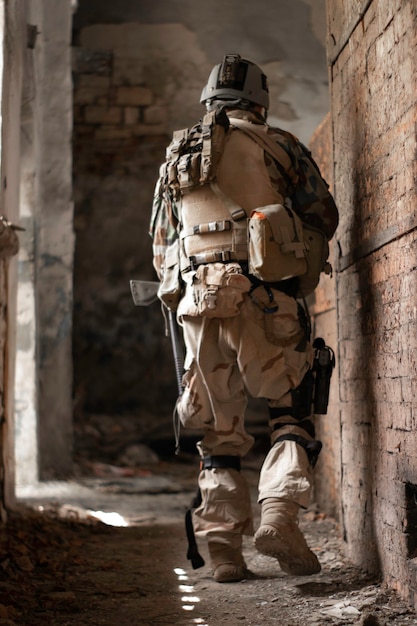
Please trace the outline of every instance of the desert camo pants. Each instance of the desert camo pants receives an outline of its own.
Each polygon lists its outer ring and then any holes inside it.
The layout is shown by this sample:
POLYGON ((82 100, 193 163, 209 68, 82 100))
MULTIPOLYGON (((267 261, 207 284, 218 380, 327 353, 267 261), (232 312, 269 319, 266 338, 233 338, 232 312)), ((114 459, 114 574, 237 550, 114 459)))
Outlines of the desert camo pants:
MULTIPOLYGON (((214 318, 186 315, 187 307, 180 304, 178 319, 182 327, 186 349, 184 392, 176 406, 182 423, 187 428, 203 429, 203 436, 198 446, 201 456, 219 455, 243 457, 252 447, 254 439, 245 429, 245 415, 248 393, 255 398, 266 398, 270 408, 292 407, 291 390, 297 387, 312 364, 313 350, 300 323, 297 302, 280 291, 272 290, 273 299, 278 309, 265 314, 264 310, 270 303, 270 298, 262 286, 254 290, 253 297, 246 297, 238 315, 224 318, 214 318)), ((270 497, 285 498, 306 507, 309 501, 311 486, 311 469, 305 449, 293 441, 273 442, 280 436, 288 433, 299 435, 310 441, 314 438, 305 431, 298 420, 280 412, 280 416, 271 420, 271 448, 264 461, 259 478, 258 501, 270 497)), ((195 533, 201 536, 227 531, 232 533, 253 534, 252 510, 248 486, 243 475, 234 468, 213 468, 201 471, 199 476, 202 504, 194 513, 195 533)))

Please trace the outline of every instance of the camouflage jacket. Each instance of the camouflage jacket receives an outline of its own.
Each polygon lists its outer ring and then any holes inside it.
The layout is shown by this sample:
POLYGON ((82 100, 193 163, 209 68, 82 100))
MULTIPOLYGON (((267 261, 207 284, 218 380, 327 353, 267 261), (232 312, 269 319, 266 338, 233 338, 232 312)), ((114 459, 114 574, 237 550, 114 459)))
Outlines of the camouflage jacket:
MULTIPOLYGON (((292 165, 290 169, 285 170, 282 165, 265 152, 265 161, 272 184, 281 197, 283 203, 289 198, 292 206, 304 221, 322 230, 330 240, 338 226, 338 211, 328 185, 321 175, 318 167, 307 148, 292 134, 277 128, 268 127, 268 133, 289 155, 292 165)), ((175 199, 166 184, 163 167, 161 167, 160 176, 156 185, 149 232, 153 240, 154 267, 161 278, 161 268, 167 247, 178 237, 177 228, 181 211, 181 198, 175 199)), ((245 119, 255 123, 259 121, 254 114, 239 110, 235 110, 228 113, 230 117, 245 119)))

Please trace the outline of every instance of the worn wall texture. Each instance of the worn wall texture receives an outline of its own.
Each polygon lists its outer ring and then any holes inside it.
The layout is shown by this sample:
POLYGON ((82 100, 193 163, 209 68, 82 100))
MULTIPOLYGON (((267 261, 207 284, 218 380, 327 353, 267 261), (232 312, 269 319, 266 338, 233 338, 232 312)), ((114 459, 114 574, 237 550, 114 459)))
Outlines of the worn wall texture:
MULTIPOLYGON (((3 46, 2 57, 0 62, 1 98, 1 158, 0 215, 5 216, 8 221, 17 224, 19 220, 19 201, 20 115, 20 102, 22 90, 23 58, 26 42, 26 31, 23 0, 19 0, 14 3, 1 3, 0 8, 1 34, 0 40, 3 46)), ((16 257, 0 259, 0 410, 1 436, 1 465, 0 469, 1 497, 0 509, 2 513, 4 504, 9 507, 14 504, 14 395, 13 390, 16 342, 15 333, 17 274, 17 266, 16 257)))
POLYGON ((334 187, 342 218, 336 238, 339 250, 337 292, 340 372, 342 447, 342 498, 344 533, 348 555, 360 565, 370 569, 380 568, 387 581, 416 603, 417 511, 416 356, 417 296, 416 213, 416 59, 417 35, 414 26, 417 16, 417 3, 407 0, 348 2, 328 1, 329 34, 328 47, 331 70, 331 94, 334 136, 334 187))
MULTIPOLYGON (((323 444, 323 448, 314 472, 315 498, 321 508, 337 519, 341 517, 340 505, 341 499, 340 487, 341 481, 340 452, 340 414, 339 391, 339 371, 340 365, 338 353, 337 319, 336 312, 336 245, 337 233, 330 243, 330 255, 329 260, 332 264, 333 272, 331 276, 323 275, 315 292, 309 299, 309 307, 313 320, 313 336, 318 337, 322 336, 337 356, 336 361, 336 366, 332 373, 328 411, 326 415, 319 415, 315 416, 316 436, 323 444)), ((329 113, 312 136, 309 146, 319 167, 331 190, 334 194, 333 175, 332 120, 329 113)))
POLYGON ((71 0, 31 0, 26 3, 25 24, 31 25, 37 36, 25 52, 21 67, 25 69, 23 99, 15 105, 22 131, 16 142, 21 145, 21 160, 15 168, 21 184, 21 221, 26 230, 22 237, 22 248, 19 258, 19 279, 17 345, 16 427, 18 472, 16 481, 22 484, 49 478, 64 478, 72 471, 72 312, 73 252, 74 248, 72 186, 72 112, 71 37, 72 15, 71 0))

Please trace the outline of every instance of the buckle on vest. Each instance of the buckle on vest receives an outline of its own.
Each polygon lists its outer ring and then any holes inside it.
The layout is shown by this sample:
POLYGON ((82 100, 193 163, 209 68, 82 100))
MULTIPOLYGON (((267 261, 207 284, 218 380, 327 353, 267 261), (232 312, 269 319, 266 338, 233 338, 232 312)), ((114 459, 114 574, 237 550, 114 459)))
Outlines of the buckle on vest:
POLYGON ((224 263, 230 262, 236 260, 232 251, 228 250, 223 250, 225 251, 208 252, 190 256, 188 258, 190 265, 190 269, 194 270, 200 265, 211 263, 219 262, 224 263))
POLYGON ((220 232, 224 231, 231 230, 232 226, 230 220, 224 220, 222 221, 212 222, 201 224, 195 225, 193 228, 193 234, 201 234, 215 232, 220 232))

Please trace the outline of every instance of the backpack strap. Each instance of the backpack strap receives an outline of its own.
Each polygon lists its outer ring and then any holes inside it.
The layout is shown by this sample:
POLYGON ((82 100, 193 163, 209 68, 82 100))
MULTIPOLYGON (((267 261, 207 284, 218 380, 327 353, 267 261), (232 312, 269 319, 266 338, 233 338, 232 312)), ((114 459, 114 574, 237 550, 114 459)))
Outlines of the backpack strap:
POLYGON ((230 118, 230 122, 231 126, 238 128, 244 132, 260 145, 275 159, 288 171, 293 167, 290 157, 283 147, 272 139, 270 137, 265 131, 267 127, 252 123, 236 118, 230 118))

